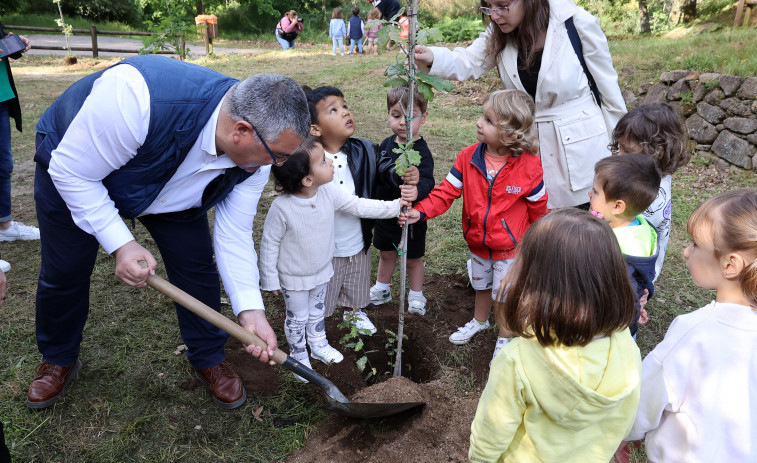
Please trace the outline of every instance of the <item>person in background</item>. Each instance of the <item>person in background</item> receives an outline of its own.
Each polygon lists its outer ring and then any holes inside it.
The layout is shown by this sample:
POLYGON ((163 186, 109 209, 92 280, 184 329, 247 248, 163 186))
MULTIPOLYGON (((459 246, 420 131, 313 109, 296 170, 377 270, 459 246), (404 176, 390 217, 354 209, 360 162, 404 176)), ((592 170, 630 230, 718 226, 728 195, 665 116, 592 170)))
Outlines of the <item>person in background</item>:
POLYGON ((350 38, 350 49, 349 54, 352 55, 357 44, 359 54, 363 54, 363 47, 362 38, 365 33, 364 22, 360 16, 360 9, 357 5, 352 8, 352 15, 347 25, 347 34, 350 38))
MULTIPOLYGON (((11 212, 11 174, 13 170, 13 160, 11 142, 10 118, 14 118, 16 129, 21 133, 22 127, 21 109, 10 66, 9 58, 19 59, 23 53, 31 48, 28 39, 24 36, 18 36, 27 47, 22 51, 0 59, 0 241, 31 240, 38 240, 40 236, 39 229, 13 220, 11 212)), ((0 269, 6 271, 10 269, 10 264, 0 258, 0 269)), ((0 39, 13 34, 5 32, 0 22, 0 39)))
MULTIPOLYGON (((367 51, 370 53, 372 49, 374 55, 378 55, 378 31, 382 29, 384 25, 378 23, 371 27, 366 30, 367 44, 367 51)), ((373 7, 370 11, 368 15, 368 21, 377 20, 381 18, 381 14, 378 8, 373 7)))
POLYGON ((536 106, 535 125, 538 133, 545 185, 549 193, 549 209, 576 205, 588 210, 587 195, 591 187, 595 163, 611 154, 607 146, 616 123, 627 109, 619 87, 607 40, 596 18, 570 0, 482 0, 480 9, 488 27, 469 47, 452 50, 442 47, 415 46, 415 58, 420 70, 429 70, 431 75, 458 80, 476 79, 497 67, 503 88, 524 90, 534 99, 536 106), (580 54, 571 39, 575 39, 582 49, 580 54), (596 95, 593 89, 589 77, 596 83, 596 95))
POLYGON ((304 26, 301 18, 299 18, 295 10, 290 10, 280 20, 276 27, 275 35, 277 40, 281 45, 284 50, 292 48, 295 48, 295 40, 300 32, 304 31, 304 26))
POLYGON ((337 56, 337 49, 339 49, 342 56, 345 56, 344 47, 344 38, 347 36, 345 23, 343 17, 342 9, 337 7, 333 11, 329 26, 329 36, 332 41, 332 55, 337 56))

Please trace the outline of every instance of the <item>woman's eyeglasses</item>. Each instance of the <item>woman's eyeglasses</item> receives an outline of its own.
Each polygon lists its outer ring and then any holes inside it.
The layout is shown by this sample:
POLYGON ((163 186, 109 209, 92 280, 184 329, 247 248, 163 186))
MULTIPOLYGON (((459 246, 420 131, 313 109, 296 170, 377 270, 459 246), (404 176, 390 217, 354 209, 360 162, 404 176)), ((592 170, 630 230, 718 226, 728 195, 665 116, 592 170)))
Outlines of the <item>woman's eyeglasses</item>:
POLYGON ((283 165, 285 161, 289 158, 291 154, 279 153, 273 153, 259 132, 256 128, 247 118, 243 116, 242 119, 250 125, 266 149, 273 161, 273 165, 279 166, 283 165))
POLYGON ((509 14, 510 9, 517 4, 519 0, 516 0, 506 6, 492 8, 486 7, 479 7, 479 9, 484 15, 490 16, 493 14, 498 14, 496 15, 501 16, 505 14, 509 14))

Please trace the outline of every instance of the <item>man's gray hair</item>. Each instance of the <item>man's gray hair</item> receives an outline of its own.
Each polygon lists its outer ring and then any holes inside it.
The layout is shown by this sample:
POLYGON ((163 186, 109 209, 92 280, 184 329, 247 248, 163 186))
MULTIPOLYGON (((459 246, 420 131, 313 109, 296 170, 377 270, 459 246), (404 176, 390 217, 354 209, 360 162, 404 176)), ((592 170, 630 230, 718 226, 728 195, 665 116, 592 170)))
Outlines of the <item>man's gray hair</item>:
POLYGON ((236 122, 245 118, 255 126, 267 143, 276 143, 282 132, 288 129, 304 139, 310 132, 310 117, 307 101, 303 90, 295 81, 282 75, 266 73, 254 75, 232 86, 227 93, 221 109, 236 122))

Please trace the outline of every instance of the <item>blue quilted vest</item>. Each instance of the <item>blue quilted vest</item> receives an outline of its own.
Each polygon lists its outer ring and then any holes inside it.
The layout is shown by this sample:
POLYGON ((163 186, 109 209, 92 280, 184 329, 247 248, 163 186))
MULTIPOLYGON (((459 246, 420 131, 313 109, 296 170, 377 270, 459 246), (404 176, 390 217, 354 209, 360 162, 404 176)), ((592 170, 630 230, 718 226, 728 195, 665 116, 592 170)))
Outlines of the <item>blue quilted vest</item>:
MULTIPOLYGON (((207 122, 229 88, 238 81, 207 68, 156 55, 146 55, 126 59, 115 65, 127 64, 132 65, 143 75, 150 93, 150 124, 144 144, 138 150, 136 156, 123 166, 109 174, 103 181, 120 214, 127 218, 135 218, 150 205, 184 160, 207 122)), ((48 168, 51 157, 51 152, 55 149, 91 91, 94 83, 104 71, 100 71, 79 80, 70 87, 45 111, 36 127, 37 132, 46 136, 37 150, 34 161, 48 168)), ((205 212, 229 193, 236 184, 248 178, 250 174, 239 168, 227 169, 220 189, 213 194, 209 201, 203 200, 202 210, 193 210, 192 215, 205 212)))

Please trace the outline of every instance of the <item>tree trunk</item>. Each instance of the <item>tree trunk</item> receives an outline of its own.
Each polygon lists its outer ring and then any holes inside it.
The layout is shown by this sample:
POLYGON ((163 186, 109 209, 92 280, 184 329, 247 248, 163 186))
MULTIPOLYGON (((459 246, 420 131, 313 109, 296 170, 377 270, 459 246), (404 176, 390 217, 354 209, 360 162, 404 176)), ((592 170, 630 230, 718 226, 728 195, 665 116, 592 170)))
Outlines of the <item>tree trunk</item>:
POLYGON ((196 5, 196 14, 199 15, 205 14, 204 5, 202 1, 203 0, 196 0, 195 7, 196 5))
POLYGON ((669 16, 669 21, 673 26, 677 26, 681 22, 683 9, 683 4, 684 0, 673 0, 671 3, 671 10, 669 16))
POLYGON ((641 34, 647 34, 651 33, 649 13, 648 7, 647 0, 639 0, 640 29, 641 34))
POLYGON ((689 23, 695 19, 696 15, 697 4, 696 0, 684 0, 683 7, 683 23, 689 23))

